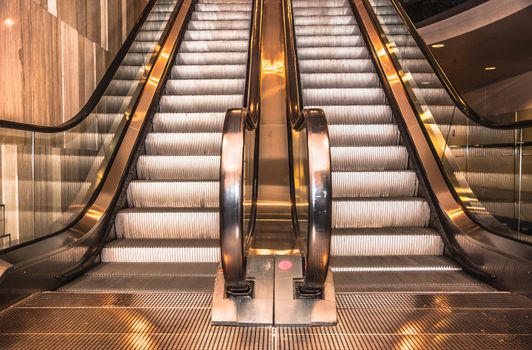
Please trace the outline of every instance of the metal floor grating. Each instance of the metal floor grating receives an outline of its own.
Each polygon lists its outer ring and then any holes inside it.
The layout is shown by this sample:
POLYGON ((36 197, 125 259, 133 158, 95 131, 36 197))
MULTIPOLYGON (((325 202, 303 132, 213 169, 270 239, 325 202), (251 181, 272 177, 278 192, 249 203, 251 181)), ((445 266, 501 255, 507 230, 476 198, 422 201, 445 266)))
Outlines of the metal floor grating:
POLYGON ((511 293, 425 294, 399 293, 337 293, 339 324, 333 327, 215 327, 210 325, 212 293, 178 293, 120 294, 108 293, 96 294, 47 292, 36 294, 0 313, 0 349, 261 349, 491 349, 528 349, 532 338, 532 302, 528 299, 511 293))

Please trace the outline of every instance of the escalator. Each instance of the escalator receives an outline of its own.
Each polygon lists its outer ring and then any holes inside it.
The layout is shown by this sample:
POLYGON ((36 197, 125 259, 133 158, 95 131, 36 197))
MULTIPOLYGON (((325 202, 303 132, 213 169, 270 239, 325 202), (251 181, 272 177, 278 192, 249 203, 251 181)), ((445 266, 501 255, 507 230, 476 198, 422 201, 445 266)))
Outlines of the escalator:
MULTIPOLYGON (((282 0, 265 3, 259 0, 158 0, 143 25, 146 30, 124 58, 124 65, 110 84, 109 94, 129 101, 111 110, 125 131, 104 149, 105 160, 83 175, 83 181, 96 176, 95 196, 85 200, 81 219, 60 231, 0 253, 0 338, 0 348, 135 349, 439 349, 490 348, 527 349, 530 339, 530 300, 523 295, 530 295, 530 247, 521 241, 524 230, 513 236, 513 221, 476 200, 490 190, 491 182, 478 186, 459 168, 448 168, 451 160, 441 154, 465 152, 459 126, 470 125, 466 113, 455 118, 456 105, 440 97, 401 104, 400 87, 410 93, 397 65, 380 61, 390 53, 377 45, 387 35, 374 32, 398 21, 388 0, 374 0, 378 13, 372 17, 369 2, 358 0, 282 0), (435 125, 447 135, 443 151, 439 153, 431 134, 412 132, 424 123, 409 124, 409 115, 422 119, 423 108, 442 109, 444 116, 435 125), (139 73, 138 45, 152 51, 152 30, 165 37, 147 72, 139 73), (219 301, 224 311, 255 323, 217 325, 213 307, 219 301), (129 102, 130 82, 138 73, 144 77, 129 102), (260 186, 275 193, 261 203, 260 186), (306 324, 289 322, 302 318, 306 311, 311 316, 306 324), (276 145, 267 147, 271 139, 287 147, 287 154, 276 145), (271 134, 273 130, 287 131, 287 137, 271 134), (271 14, 262 30, 262 13, 271 14), (172 22, 162 33, 161 19, 172 22), (284 55, 282 43, 274 41, 284 35, 284 55), (460 197, 451 192, 460 185, 460 197)), ((414 67, 427 65, 416 55, 409 77, 421 74, 414 67)), ((98 129, 111 118, 105 113, 96 113, 98 129)), ((413 45, 405 29, 397 29, 401 41, 413 45)), ((436 83, 436 78, 423 75, 421 79, 436 83)))
POLYGON ((431 209, 403 139, 358 25, 347 1, 310 2, 293 1, 293 9, 303 102, 305 107, 323 109, 327 118, 331 146, 333 208, 332 217, 331 262, 337 291, 417 291, 489 291, 493 289, 464 273, 459 265, 443 255, 444 244, 437 227, 431 219, 431 209))
POLYGON ((104 246, 101 253, 101 264, 73 282, 60 289, 64 291, 91 292, 104 290, 108 292, 199 291, 210 292, 219 260, 218 207, 220 152, 223 122, 227 109, 242 106, 245 89, 247 57, 252 1, 246 1, 236 4, 199 1, 196 5, 158 107, 152 122, 152 129, 146 136, 143 153, 138 158, 135 177, 126 188, 127 207, 117 211, 114 228, 114 239, 104 246))

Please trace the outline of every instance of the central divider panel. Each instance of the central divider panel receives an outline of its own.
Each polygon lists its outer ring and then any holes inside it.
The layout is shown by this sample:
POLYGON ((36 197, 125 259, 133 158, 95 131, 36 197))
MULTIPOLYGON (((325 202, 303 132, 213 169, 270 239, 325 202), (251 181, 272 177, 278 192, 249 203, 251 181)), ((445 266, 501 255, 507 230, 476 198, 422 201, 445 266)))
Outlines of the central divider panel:
MULTIPOLYGON (((316 241, 323 242, 322 235, 330 235, 330 220, 317 224, 313 221, 318 217, 313 212, 298 221, 294 208, 301 206, 304 211, 320 211, 316 202, 330 197, 329 186, 325 194, 315 190, 317 185, 330 178, 330 167, 325 167, 327 174, 315 171, 317 159, 324 164, 329 164, 329 150, 315 159, 297 165, 306 169, 296 172, 309 174, 294 182, 293 147, 293 127, 288 91, 298 82, 288 82, 293 77, 288 70, 292 68, 293 54, 286 51, 295 49, 286 42, 287 28, 292 27, 291 12, 285 8, 291 5, 281 0, 266 1, 256 0, 254 14, 247 86, 253 86, 255 78, 260 81, 260 97, 254 102, 249 89, 246 109, 228 110, 225 121, 221 158, 220 223, 222 267, 217 273, 213 300, 212 323, 223 325, 267 324, 284 325, 332 325, 336 323, 336 307, 332 274, 328 268, 329 237, 321 247, 316 241), (295 202, 294 192, 311 197, 301 205, 295 202), (254 52, 260 49, 260 62, 253 62, 254 52), (250 183, 254 184, 253 195, 249 197, 250 183), (250 162, 257 163, 250 171, 250 162), (324 230, 316 229, 324 225, 328 227, 324 230), (325 273, 316 273, 321 267, 325 273), (261 43, 254 42, 255 37, 261 43)), ((311 121, 302 123, 296 134, 305 134, 305 143, 296 152, 307 154, 307 143, 318 142, 316 122, 320 118, 314 112, 304 114, 311 121)), ((308 159, 318 154, 308 145, 308 159)), ((329 208, 321 211, 327 217, 331 214, 329 208)))

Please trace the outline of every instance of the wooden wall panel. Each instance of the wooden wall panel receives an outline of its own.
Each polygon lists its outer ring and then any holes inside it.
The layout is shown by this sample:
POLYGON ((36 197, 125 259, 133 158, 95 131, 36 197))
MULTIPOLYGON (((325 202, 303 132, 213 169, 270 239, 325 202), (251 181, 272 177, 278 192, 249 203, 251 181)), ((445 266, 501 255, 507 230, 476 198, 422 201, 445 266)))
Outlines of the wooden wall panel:
POLYGON ((62 57, 64 62, 63 67, 63 89, 64 93, 63 102, 63 119, 67 119, 70 116, 76 114, 79 109, 80 94, 79 93, 80 88, 79 69, 79 47, 78 43, 79 39, 79 35, 77 31, 64 22, 61 24, 62 50, 62 57))
POLYGON ((10 18, 13 22, 13 26, 8 26, 0 22, 0 51, 1 49, 0 75, 3 79, 0 79, 0 116, 13 117, 17 120, 22 117, 23 101, 21 97, 23 93, 21 37, 20 14, 20 6, 21 0, 14 0, 12 1, 0 1, 0 13, 2 18, 6 20, 10 18))
POLYGON ((0 119, 19 121, 41 125, 56 125, 73 117, 91 94, 125 39, 145 5, 147 0, 0 0, 0 77, 0 119), (3 20, 10 18, 15 23, 11 26, 4 25, 3 20))
POLYGON ((87 2, 87 35, 86 35, 89 40, 98 45, 101 45, 101 14, 100 16, 101 7, 100 1, 93 0, 87 2))

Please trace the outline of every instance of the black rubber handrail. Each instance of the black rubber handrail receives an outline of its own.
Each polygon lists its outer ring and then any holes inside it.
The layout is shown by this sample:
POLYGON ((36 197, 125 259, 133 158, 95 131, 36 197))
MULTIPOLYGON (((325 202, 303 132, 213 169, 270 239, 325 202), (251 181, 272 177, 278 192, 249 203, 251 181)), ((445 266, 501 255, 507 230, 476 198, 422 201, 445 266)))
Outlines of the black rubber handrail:
MULTIPOLYGON (((481 115, 468 105, 454 86, 442 68, 424 40, 420 35, 410 18, 398 0, 390 0, 400 16, 421 51, 430 65, 434 72, 457 107, 469 118, 479 124, 488 128, 501 129, 510 129, 527 128, 532 126, 532 120, 528 120, 513 122, 498 122, 481 115)), ((371 6, 366 1, 365 3, 366 7, 371 6)), ((373 9, 368 8, 368 11, 373 12, 373 9)))
POLYGON ((292 4, 292 0, 283 0, 283 25, 285 40, 285 60, 287 79, 287 103, 288 123, 287 127, 290 180, 290 189, 292 220, 292 225, 296 239, 300 245, 307 239, 306 246, 301 246, 304 260, 304 278, 302 283, 297 286, 299 295, 303 297, 321 297, 329 268, 332 219, 332 193, 330 144, 327 123, 324 111, 318 108, 304 109, 299 70, 292 4), (306 152, 308 163, 308 175, 307 184, 309 188, 307 192, 308 198, 308 228, 307 237, 302 237, 297 210, 297 204, 294 174, 294 162, 292 138, 292 130, 306 132, 307 147, 306 152))
POLYGON ((73 128, 79 124, 89 116, 98 104, 113 78, 130 48, 142 26, 153 8, 157 0, 150 0, 139 17, 114 59, 95 89, 85 104, 76 115, 69 120, 58 125, 48 126, 31 124, 0 119, 0 128, 5 128, 31 132, 48 133, 52 133, 63 132, 73 128))

